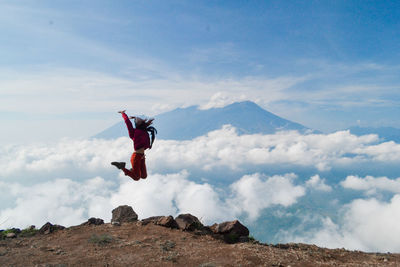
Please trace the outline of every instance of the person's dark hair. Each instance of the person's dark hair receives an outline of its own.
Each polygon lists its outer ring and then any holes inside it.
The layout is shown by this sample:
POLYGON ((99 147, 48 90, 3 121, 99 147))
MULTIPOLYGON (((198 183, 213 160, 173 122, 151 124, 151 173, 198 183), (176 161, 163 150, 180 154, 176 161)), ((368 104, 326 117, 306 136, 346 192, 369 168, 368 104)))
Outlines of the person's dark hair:
POLYGON ((151 127, 152 122, 153 124, 154 118, 148 119, 143 119, 136 117, 135 120, 135 126, 138 130, 139 129, 146 131, 150 133, 150 150, 155 139, 155 135, 157 134, 157 130, 152 126, 151 127))

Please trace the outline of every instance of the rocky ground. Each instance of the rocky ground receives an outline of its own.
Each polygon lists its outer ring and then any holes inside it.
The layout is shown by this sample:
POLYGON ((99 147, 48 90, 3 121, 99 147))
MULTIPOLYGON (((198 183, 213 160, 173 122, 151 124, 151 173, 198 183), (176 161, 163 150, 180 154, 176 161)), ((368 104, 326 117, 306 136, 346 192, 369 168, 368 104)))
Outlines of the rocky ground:
POLYGON ((48 223, 38 229, 31 227, 23 230, 15 229, 0 232, 0 266, 41 266, 45 267, 80 266, 192 266, 203 267, 226 266, 274 266, 278 267, 337 266, 400 266, 400 254, 367 253, 342 249, 327 249, 305 244, 284 244, 272 245, 262 244, 248 237, 248 229, 238 221, 226 222, 209 226, 203 226, 195 216, 188 214, 183 214, 176 217, 168 216, 153 217, 138 221, 136 214, 130 206, 120 206, 112 211, 113 215, 111 223, 105 224, 102 219, 91 218, 86 222, 78 226, 66 228, 48 223))
POLYGON ((47 234, 39 234, 29 237, 6 238, 0 241, 0 266, 143 266, 200 266, 204 267, 219 266, 342 266, 400 266, 400 254, 386 254, 366 253, 341 249, 326 249, 311 245, 300 244, 270 245, 260 244, 252 241, 243 243, 228 244, 209 235, 203 235, 177 229, 172 229, 152 224, 144 225, 138 221, 115 226, 110 224, 77 226, 63 229, 47 234))

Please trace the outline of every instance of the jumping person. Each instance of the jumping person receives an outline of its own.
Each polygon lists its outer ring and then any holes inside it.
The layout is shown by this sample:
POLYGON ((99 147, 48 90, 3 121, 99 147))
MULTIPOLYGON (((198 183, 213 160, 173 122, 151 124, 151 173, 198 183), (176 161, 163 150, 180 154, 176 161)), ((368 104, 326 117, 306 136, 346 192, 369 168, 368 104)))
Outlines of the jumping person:
POLYGON ((131 164, 132 168, 130 170, 125 168, 126 162, 112 162, 110 163, 123 171, 125 175, 130 177, 137 182, 140 178, 145 179, 147 176, 147 172, 145 162, 145 155, 144 153, 146 149, 151 149, 153 143, 157 132, 155 128, 151 125, 154 119, 144 119, 137 117, 132 116, 128 117, 125 112, 125 110, 117 112, 121 113, 129 133, 129 137, 133 140, 134 146, 134 151, 131 157, 131 164), (134 119, 135 125, 134 129, 130 119, 134 119), (150 137, 148 131, 151 135, 151 139, 150 137))

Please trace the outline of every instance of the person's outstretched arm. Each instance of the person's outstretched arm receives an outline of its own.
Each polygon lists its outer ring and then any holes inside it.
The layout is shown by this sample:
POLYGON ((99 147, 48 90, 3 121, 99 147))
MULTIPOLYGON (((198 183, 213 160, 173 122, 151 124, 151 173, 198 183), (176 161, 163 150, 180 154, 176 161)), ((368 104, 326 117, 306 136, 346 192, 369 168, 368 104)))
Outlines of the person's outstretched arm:
POLYGON ((125 110, 117 112, 120 113, 121 113, 127 127, 129 133, 129 137, 132 139, 134 139, 134 132, 135 128, 134 130, 132 123, 128 117, 125 112, 125 110))

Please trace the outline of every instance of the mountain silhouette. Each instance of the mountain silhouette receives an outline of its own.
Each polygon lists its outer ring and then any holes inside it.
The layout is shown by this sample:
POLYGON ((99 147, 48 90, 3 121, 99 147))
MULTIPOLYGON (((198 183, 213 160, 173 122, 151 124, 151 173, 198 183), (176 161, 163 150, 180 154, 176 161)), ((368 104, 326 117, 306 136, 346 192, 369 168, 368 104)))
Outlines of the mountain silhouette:
MULTIPOLYGON (((198 106, 192 106, 185 108, 179 108, 155 116, 154 126, 158 131, 158 138, 162 139, 179 140, 189 140, 206 134, 211 131, 219 129, 224 125, 229 124, 235 127, 239 134, 272 134, 278 131, 289 130, 295 130, 304 133, 312 130, 300 124, 284 119, 265 110, 253 102, 248 101, 237 102, 221 108, 213 108, 205 110, 199 109, 198 106)), ((122 121, 93 136, 95 138, 113 139, 123 136, 127 136, 126 124, 122 121)))

